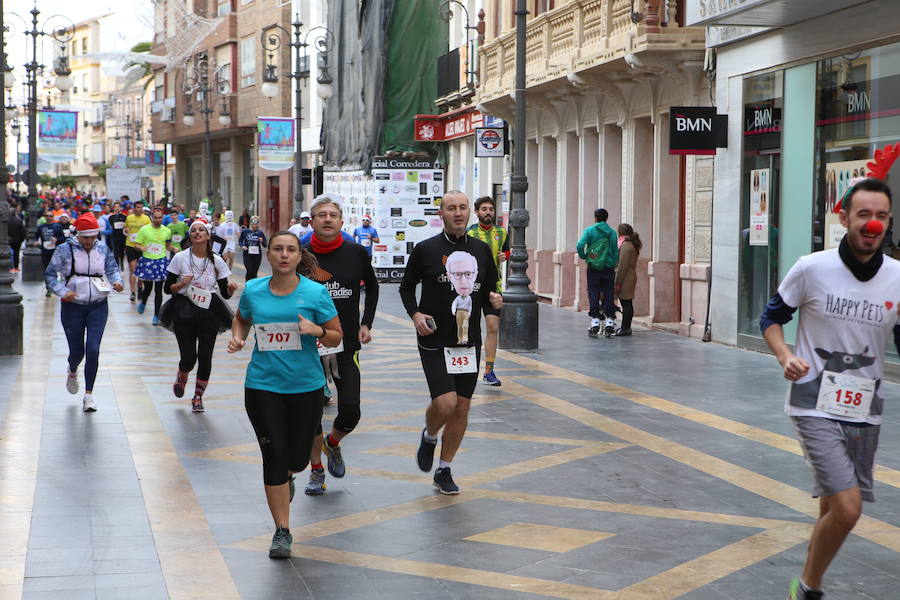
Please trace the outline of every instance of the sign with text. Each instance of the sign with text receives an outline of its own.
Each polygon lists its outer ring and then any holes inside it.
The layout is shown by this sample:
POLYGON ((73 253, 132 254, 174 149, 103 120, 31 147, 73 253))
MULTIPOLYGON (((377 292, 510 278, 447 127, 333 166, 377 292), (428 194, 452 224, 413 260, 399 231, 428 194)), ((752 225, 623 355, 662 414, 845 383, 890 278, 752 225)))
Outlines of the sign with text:
POLYGON ((62 163, 76 160, 77 150, 77 112, 71 111, 41 110, 38 114, 38 147, 41 158, 53 163, 62 163))
POLYGON ((107 198, 119 198, 124 195, 128 196, 132 199, 137 199, 141 198, 141 181, 142 169, 118 168, 109 168, 106 172, 106 176, 107 198))
POLYGON ((261 168, 273 171, 277 171, 289 169, 294 166, 295 142, 295 121, 291 118, 269 117, 259 117, 257 127, 258 164, 261 168))
POLYGON ((691 155, 715 155, 717 147, 726 147, 727 133, 727 115, 717 115, 715 107, 670 107, 670 154, 691 155))
POLYGON ((483 127, 476 128, 474 137, 475 145, 475 157, 503 157, 508 151, 506 131, 505 127, 483 127))
POLYGON ((414 122, 415 141, 432 142, 448 141, 474 134, 476 129, 483 125, 484 115, 479 111, 472 108, 463 109, 440 115, 417 115, 414 122))

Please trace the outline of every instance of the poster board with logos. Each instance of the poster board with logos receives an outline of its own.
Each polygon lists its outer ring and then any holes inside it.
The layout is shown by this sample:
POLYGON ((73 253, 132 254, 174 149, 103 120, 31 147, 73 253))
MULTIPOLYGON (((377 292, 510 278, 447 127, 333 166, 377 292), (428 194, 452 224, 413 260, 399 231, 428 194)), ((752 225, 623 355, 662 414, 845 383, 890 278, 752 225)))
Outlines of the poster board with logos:
POLYGON ((106 172, 106 177, 107 197, 111 199, 118 199, 122 196, 127 195, 132 202, 142 199, 141 189, 142 169, 132 168, 109 168, 106 172))

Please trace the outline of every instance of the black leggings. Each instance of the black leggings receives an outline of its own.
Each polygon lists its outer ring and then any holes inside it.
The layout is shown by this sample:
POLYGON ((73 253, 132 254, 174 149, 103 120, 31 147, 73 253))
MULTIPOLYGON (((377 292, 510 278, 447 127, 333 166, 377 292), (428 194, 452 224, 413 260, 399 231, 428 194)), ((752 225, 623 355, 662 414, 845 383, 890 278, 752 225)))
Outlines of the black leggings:
POLYGON ((300 472, 308 466, 312 442, 321 420, 323 404, 323 388, 296 394, 283 394, 245 387, 245 407, 258 441, 262 455, 265 485, 275 486, 287 483, 289 471, 300 472))
POLYGON ((632 320, 634 312, 633 305, 633 299, 620 299, 622 310, 622 320, 621 329, 626 330, 630 330, 631 328, 632 320))
MULTIPOLYGON (((361 389, 361 382, 358 358, 358 351, 349 352, 345 351, 337 355, 339 377, 335 377, 334 381, 337 392, 338 413, 332 426, 337 430, 347 434, 354 430, 361 417, 360 403, 361 389)), ((317 434, 324 433, 320 424, 317 430, 317 434)))
POLYGON ((189 373, 197 363, 197 380, 208 381, 210 376, 212 363, 212 356, 217 335, 216 326, 211 314, 209 319, 185 318, 179 318, 175 320, 173 327, 179 347, 180 355, 179 370, 184 373, 189 373))
POLYGON ((246 269, 246 277, 245 281, 249 281, 257 277, 259 268, 261 263, 261 254, 252 255, 247 252, 243 252, 243 262, 246 269))
POLYGON ((151 292, 155 290, 154 303, 154 315, 158 317, 162 301, 162 295, 164 283, 164 280, 152 281, 140 280, 140 295, 141 301, 146 303, 150 296, 151 292))

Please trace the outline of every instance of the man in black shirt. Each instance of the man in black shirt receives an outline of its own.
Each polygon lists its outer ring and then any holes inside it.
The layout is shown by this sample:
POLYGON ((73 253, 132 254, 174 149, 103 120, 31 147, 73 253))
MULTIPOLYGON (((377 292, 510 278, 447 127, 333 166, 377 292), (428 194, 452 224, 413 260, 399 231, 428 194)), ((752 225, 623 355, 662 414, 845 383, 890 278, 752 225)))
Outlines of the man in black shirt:
POLYGON ((309 242, 304 248, 317 258, 319 264, 310 277, 326 286, 336 307, 344 334, 343 342, 334 349, 320 346, 319 351, 326 363, 337 364, 332 373, 337 391, 338 413, 329 435, 324 437, 320 424, 310 455, 311 470, 309 483, 305 489, 306 495, 321 495, 325 490, 325 478, 320 453, 325 452, 329 474, 337 478, 345 476, 345 466, 339 442, 354 429, 360 420, 360 396, 361 386, 358 354, 362 344, 367 344, 371 339, 370 330, 374 320, 379 292, 378 283, 367 252, 363 247, 345 240, 341 234, 342 210, 339 198, 324 193, 315 199, 311 207, 313 232, 309 242), (365 282, 365 306, 361 322, 359 312, 360 281, 365 282))
POLYGON ((109 215, 108 220, 113 231, 110 237, 111 247, 120 271, 123 267, 125 250, 125 225, 126 215, 122 213, 121 204, 117 201, 113 206, 113 212, 109 215))
POLYGON ((480 315, 498 314, 503 302, 501 294, 496 293, 498 276, 489 245, 466 234, 470 216, 470 204, 466 194, 453 190, 443 196, 440 213, 445 228, 441 233, 416 245, 409 257, 400 289, 401 299, 416 328, 420 356, 432 400, 426 412, 426 426, 421 435, 417 458, 419 468, 427 473, 432 467, 438 432, 443 428, 442 444, 439 467, 435 472, 434 485, 444 494, 459 494, 459 488, 451 477, 450 464, 459 448, 467 426, 470 401, 477 382, 481 342, 480 315), (417 302, 415 290, 421 283, 421 296, 417 302))

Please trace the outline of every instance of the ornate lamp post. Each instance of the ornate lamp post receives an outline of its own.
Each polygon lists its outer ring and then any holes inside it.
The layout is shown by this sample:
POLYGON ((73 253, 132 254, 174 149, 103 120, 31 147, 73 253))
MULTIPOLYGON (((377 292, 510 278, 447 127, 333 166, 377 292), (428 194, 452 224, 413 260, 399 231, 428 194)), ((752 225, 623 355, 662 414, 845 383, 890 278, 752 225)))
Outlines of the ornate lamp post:
POLYGON ((538 348, 538 312, 537 297, 529 288, 530 280, 526 273, 528 260, 525 242, 525 229, 529 224, 529 214, 525 207, 525 194, 528 188, 528 180, 525 172, 526 126, 525 58, 526 54, 526 17, 528 13, 525 0, 516 0, 516 79, 515 102, 514 159, 511 181, 512 203, 509 217, 511 248, 507 285, 504 295, 504 306, 501 313, 500 342, 501 347, 513 350, 533 350, 538 348))
POLYGON ((196 61, 190 72, 185 75, 182 90, 185 95, 185 107, 182 120, 185 126, 192 127, 195 123, 193 101, 195 97, 200 96, 201 104, 198 110, 203 115, 204 123, 204 155, 207 178, 207 201, 212 201, 214 193, 213 187, 212 158, 210 123, 211 115, 215 112, 213 95, 221 100, 218 121, 223 126, 230 126, 231 120, 228 103, 228 99, 231 93, 231 85, 229 80, 225 75, 223 71, 231 65, 215 66, 205 55, 196 61))
MULTIPOLYGON (((319 53, 318 95, 323 100, 328 100, 333 94, 333 80, 327 68, 328 52, 332 35, 329 30, 323 26, 317 26, 307 31, 305 35, 301 34, 302 23, 298 14, 292 24, 293 40, 289 44, 294 50, 295 71, 288 76, 294 80, 296 143, 294 166, 294 214, 298 213, 303 209, 304 197, 302 182, 302 91, 301 80, 307 80, 310 75, 307 56, 307 49, 310 45, 310 36, 315 34, 311 43, 319 53)), ((261 33, 261 43, 266 55, 266 60, 261 91, 267 97, 274 98, 280 94, 277 69, 273 62, 275 52, 283 46, 282 34, 291 40, 291 33, 279 25, 275 25, 261 33)))

